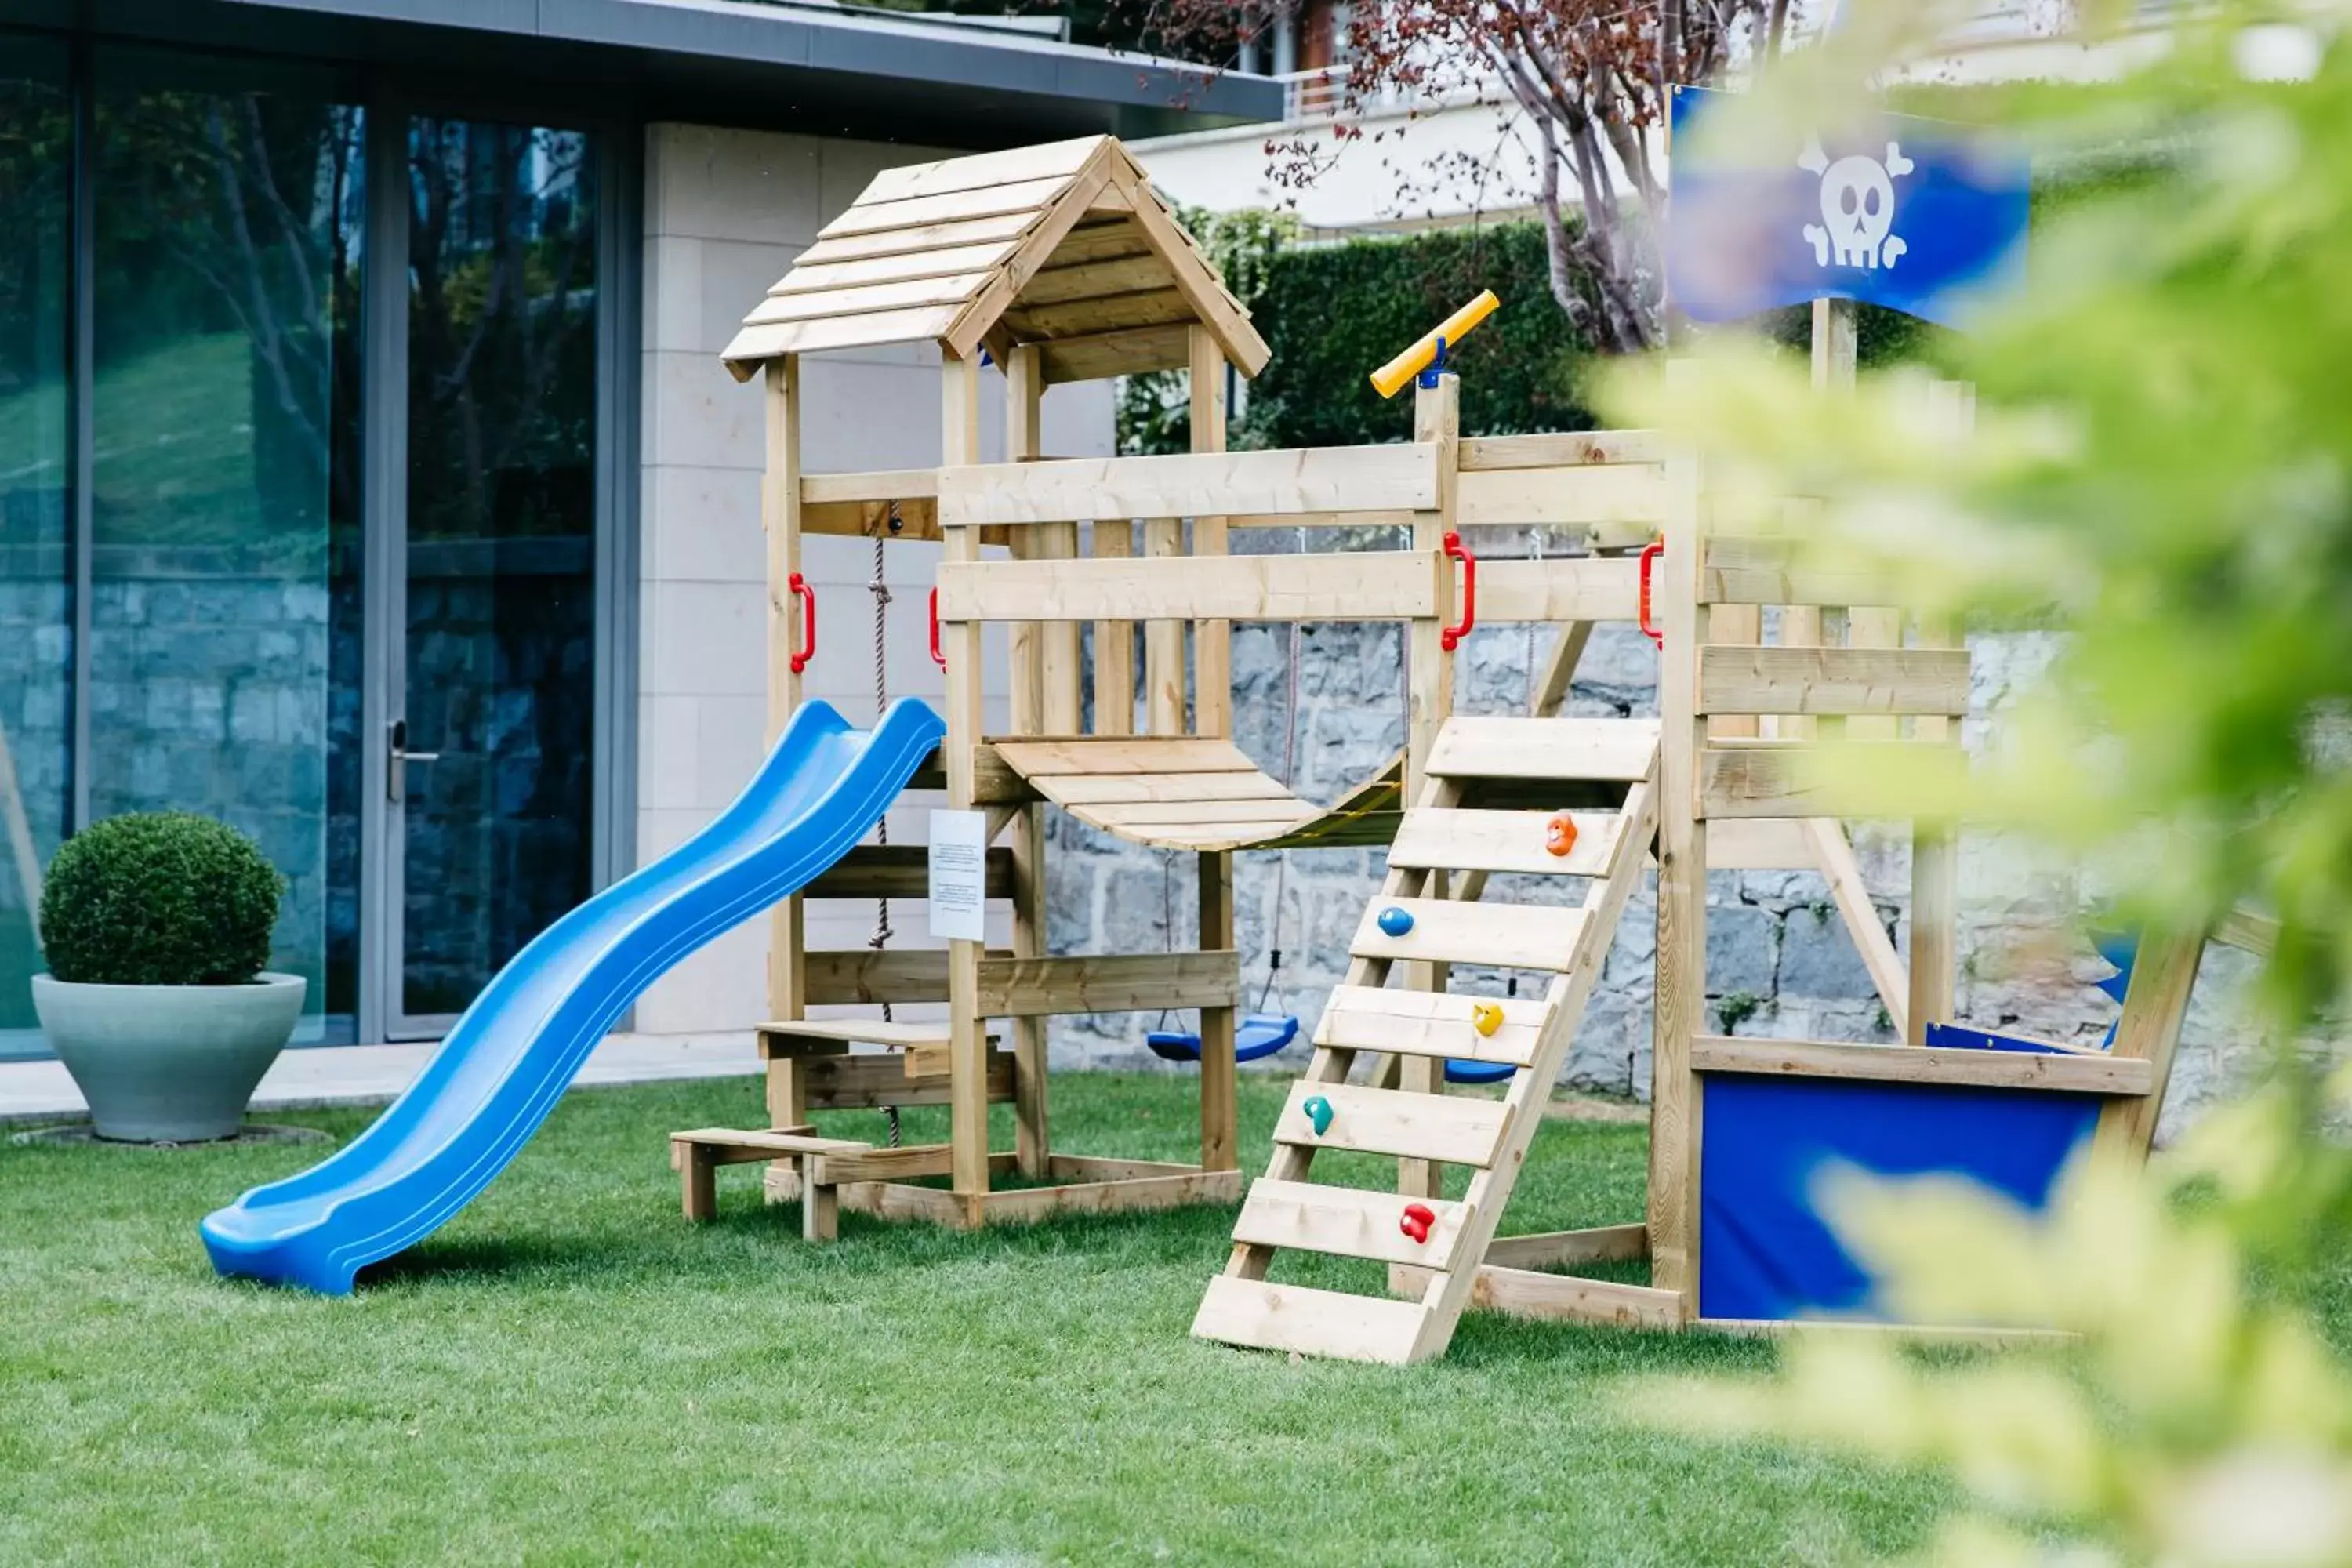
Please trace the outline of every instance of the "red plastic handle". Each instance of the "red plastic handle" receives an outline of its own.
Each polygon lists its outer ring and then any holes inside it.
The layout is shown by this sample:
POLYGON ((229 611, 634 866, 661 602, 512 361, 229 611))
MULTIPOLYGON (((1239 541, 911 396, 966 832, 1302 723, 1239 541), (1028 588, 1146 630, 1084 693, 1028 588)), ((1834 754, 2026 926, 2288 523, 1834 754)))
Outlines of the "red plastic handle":
POLYGON ((1444 554, 1463 563, 1462 618, 1459 624, 1444 629, 1441 635, 1441 647, 1447 651, 1454 651, 1475 626, 1476 559, 1462 543, 1458 532, 1449 531, 1443 538, 1442 543, 1444 554))
POLYGON ((938 588, 934 586, 929 594, 929 653, 933 661, 943 670, 947 668, 947 660, 941 648, 938 588))
POLYGON ((1639 558, 1638 615, 1640 630, 1657 646, 1663 647, 1663 633, 1653 625, 1651 616, 1653 567, 1664 548, 1663 541, 1654 541, 1643 547, 1639 558))
POLYGON ((789 591, 802 601, 803 611, 801 646, 790 655, 790 669, 795 675, 803 673, 813 657, 816 635, 816 597, 814 589, 802 574, 793 573, 788 580, 789 591))
POLYGON ((1401 1231, 1417 1243, 1426 1244, 1436 1217, 1434 1212, 1427 1205, 1413 1203, 1404 1206, 1400 1225, 1401 1231))

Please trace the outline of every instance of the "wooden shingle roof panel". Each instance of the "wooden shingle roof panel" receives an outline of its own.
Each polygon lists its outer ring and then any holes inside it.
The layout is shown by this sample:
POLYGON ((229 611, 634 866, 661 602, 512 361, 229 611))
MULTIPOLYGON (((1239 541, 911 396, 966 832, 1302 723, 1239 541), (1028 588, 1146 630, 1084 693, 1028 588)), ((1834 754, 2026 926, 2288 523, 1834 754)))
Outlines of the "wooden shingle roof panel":
POLYGON ((1047 350, 1055 380, 1098 363, 1126 371, 1186 363, 1181 331, 1195 321, 1206 326, 1246 374, 1261 369, 1268 351, 1207 259, 1117 140, 1101 136, 885 171, 833 222, 753 311, 722 357, 740 380, 777 353, 935 340, 958 355, 1034 342, 1047 350))

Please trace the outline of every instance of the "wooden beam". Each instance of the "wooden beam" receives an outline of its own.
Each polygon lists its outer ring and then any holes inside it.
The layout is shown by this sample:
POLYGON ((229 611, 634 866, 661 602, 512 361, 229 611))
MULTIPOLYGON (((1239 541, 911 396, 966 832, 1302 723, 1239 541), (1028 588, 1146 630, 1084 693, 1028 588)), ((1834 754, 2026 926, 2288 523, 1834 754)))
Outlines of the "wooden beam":
POLYGON ((1698 710, 1710 714, 1922 714, 1966 715, 1970 698, 1970 661, 1966 650, 1908 648, 1832 648, 1712 646, 1699 649, 1698 710))
POLYGON ((1497 1266, 1524 1268, 1564 1268, 1602 1262, 1642 1260, 1649 1255, 1646 1226, 1635 1223, 1496 1238, 1486 1247, 1486 1262, 1497 1266))
POLYGON ((1458 521, 1462 526, 1554 527, 1586 530, 1611 525, 1634 524, 1654 528, 1664 516, 1664 484, 1661 469, 1648 466, 1610 466, 1606 467, 1465 471, 1461 477, 1458 521))
POLYGON ((1240 1198, 1243 1179, 1238 1170, 1192 1172, 988 1193, 979 1205, 982 1223, 1030 1223, 1064 1215, 1121 1212, 1150 1212, 1202 1204, 1229 1204, 1240 1198))
POLYGON ((1232 512, 1352 511, 1421 509, 1434 505, 1438 483, 1434 444, 1415 444, 1061 460, 1017 465, 944 466, 939 477, 940 517, 945 527, 1099 521, 1106 518, 1183 517, 1232 512))
POLYGON ((1461 466, 1465 472, 1620 464, 1663 465, 1669 447, 1657 431, 1631 429, 1475 437, 1464 437, 1461 448, 1461 466))
POLYGON ((1479 564, 1478 616, 1479 623, 1633 621, 1638 616, 1638 562, 1633 558, 1584 556, 1531 560, 1483 559, 1479 564))
POLYGON ((2148 1060, 2100 1054, 2050 1053, 1701 1036, 1692 1045, 1692 1068, 1697 1072, 2042 1089, 2106 1096, 2147 1097, 2153 1081, 2148 1060))
POLYGON ((987 959, 979 963, 976 985, 982 1016, 1013 1017, 1101 1012, 1149 1011, 1237 1005, 1240 983, 1237 952, 1223 950, 1208 952, 1032 958, 987 959))
MULTIPOLYGON (((1435 551, 1369 552, 1340 554, 1237 556, 1172 561, 1171 541, 1150 531, 1175 526, 1171 519, 1147 524, 1147 556, 1131 560, 947 563, 939 568, 940 615, 943 623, 1039 619, 1050 621, 1139 620, 1171 623, 1192 620, 1307 621, 1333 622, 1432 617, 1444 593, 1442 570, 1450 564, 1435 551)), ((1172 690, 1181 692, 1181 669, 1172 690)))
MULTIPOLYGON (((891 846, 858 846, 806 886, 802 897, 815 900, 925 899, 928 895, 928 847, 920 845, 891 846)), ((1013 850, 994 847, 986 853, 986 896, 992 899, 1013 897, 1015 886, 1013 850)))
MULTIPOLYGON (((1660 1330, 1681 1327, 1681 1298, 1675 1290, 1491 1265, 1479 1267, 1469 1294, 1469 1306, 1528 1319, 1595 1323, 1619 1327, 1660 1330)), ((1394 1271, 1394 1287, 1423 1292, 1431 1280, 1430 1271, 1407 1267, 1394 1271)))

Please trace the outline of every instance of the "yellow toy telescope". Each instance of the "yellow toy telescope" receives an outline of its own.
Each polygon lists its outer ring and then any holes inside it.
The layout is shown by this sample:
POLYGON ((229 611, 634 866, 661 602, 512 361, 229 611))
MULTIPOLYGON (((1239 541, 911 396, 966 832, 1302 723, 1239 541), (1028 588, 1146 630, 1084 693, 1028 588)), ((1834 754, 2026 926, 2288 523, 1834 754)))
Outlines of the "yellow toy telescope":
POLYGON ((1371 374, 1370 383, 1383 399, 1392 397, 1420 373, 1438 359, 1442 345, 1448 347, 1457 342, 1498 307, 1498 298, 1490 290, 1485 290, 1404 352, 1371 374))

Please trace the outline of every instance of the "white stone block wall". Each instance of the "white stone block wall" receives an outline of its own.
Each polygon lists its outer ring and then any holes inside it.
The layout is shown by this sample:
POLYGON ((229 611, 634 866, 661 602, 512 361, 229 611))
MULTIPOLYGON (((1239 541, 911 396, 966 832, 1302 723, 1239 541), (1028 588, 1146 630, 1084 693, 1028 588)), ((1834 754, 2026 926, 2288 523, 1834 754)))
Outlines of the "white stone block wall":
MULTIPOLYGON (((764 752, 765 552, 759 510, 763 452, 761 392, 734 381, 717 358, 742 319, 829 218, 847 207, 878 170, 943 155, 939 150, 671 123, 648 127, 646 152, 637 828, 639 864, 664 854, 710 819, 750 778, 764 752)), ((803 453, 811 473, 935 465, 940 450, 939 354, 934 347, 901 347, 812 356, 803 362, 803 453)), ((820 638, 804 689, 863 724, 873 717, 871 552, 862 541, 807 539, 803 563, 819 595, 820 638)), ((637 1005, 635 1026, 650 1033, 744 1029, 764 1016, 767 921, 762 918, 720 938, 663 979, 637 1005)), ((928 657, 925 605, 939 547, 909 542, 886 550, 886 574, 897 595, 888 618, 889 691, 938 700, 942 686, 928 657)), ((1108 384, 1052 390, 1043 410, 1046 450, 1056 456, 1108 455, 1113 447, 1113 413, 1108 384)), ((812 946, 857 946, 870 934, 871 906, 814 906, 812 946)), ((983 374, 983 451, 1002 456, 1002 379, 983 374)), ((891 816, 894 842, 918 841, 928 800, 913 796, 891 816)), ((899 946, 927 943, 920 904, 893 907, 899 946)), ((1002 719, 1002 644, 992 648, 990 701, 1002 719)))

